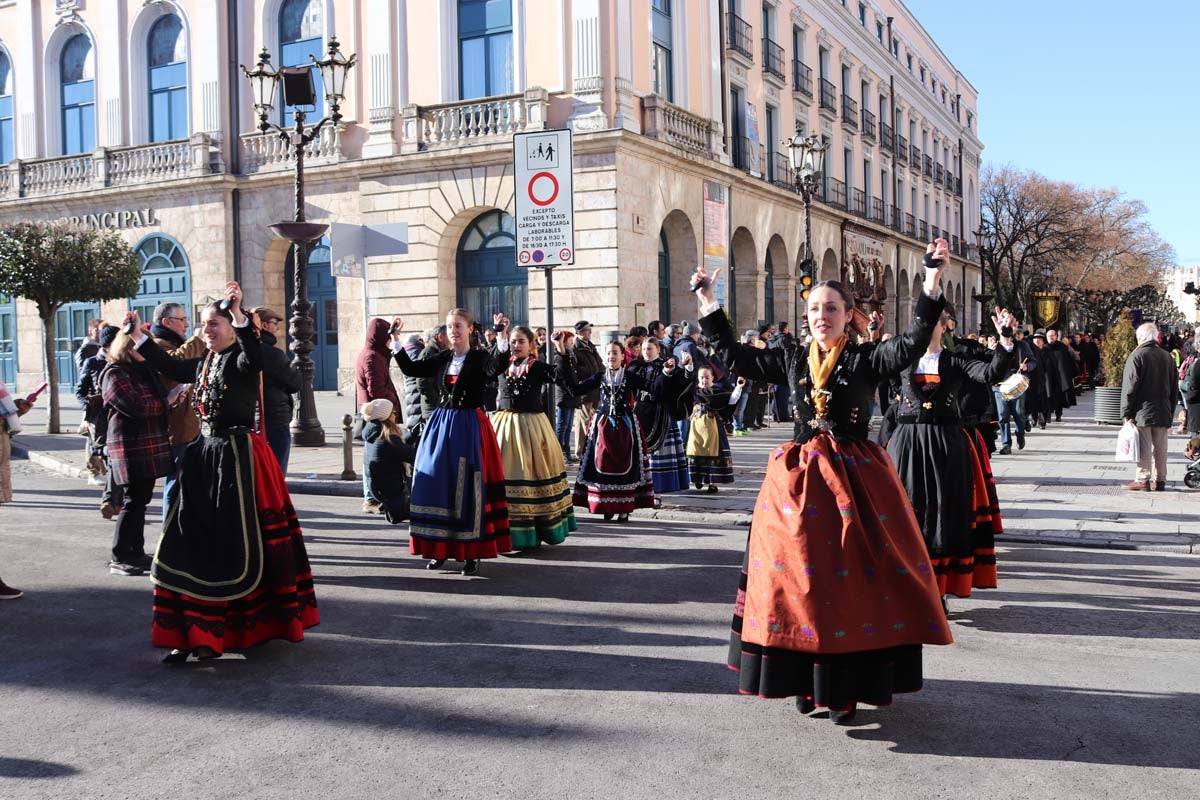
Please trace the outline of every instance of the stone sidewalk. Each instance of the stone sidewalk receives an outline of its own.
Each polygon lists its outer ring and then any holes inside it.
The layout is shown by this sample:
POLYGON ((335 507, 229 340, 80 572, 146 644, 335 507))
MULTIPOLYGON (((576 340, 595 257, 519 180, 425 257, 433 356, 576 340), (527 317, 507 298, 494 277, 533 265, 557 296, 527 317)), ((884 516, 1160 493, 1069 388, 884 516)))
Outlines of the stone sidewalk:
MULTIPOLYGON (((1029 434, 1026 449, 992 459, 1005 527, 1004 541, 1065 544, 1123 549, 1159 550, 1200 554, 1200 527, 1195 496, 1182 484, 1184 435, 1171 436, 1167 492, 1131 492, 1121 487, 1134 476, 1132 466, 1113 462, 1117 428, 1092 422, 1092 393, 1086 393, 1061 422, 1029 434)), ((663 496, 661 509, 638 511, 637 517, 747 525, 771 449, 790 438, 792 426, 775 424, 750 436, 730 439, 738 481, 714 495, 690 492, 663 496)), ((295 493, 355 496, 361 492, 361 444, 353 443, 354 480, 343 480, 342 417, 352 410, 350 398, 331 392, 317 393, 318 415, 325 427, 327 444, 320 448, 293 448, 287 482, 295 493)), ((80 419, 72 398, 63 397, 63 429, 72 433, 53 435, 45 434, 45 403, 23 418, 27 429, 12 440, 15 453, 53 471, 82 478, 83 440, 74 433, 80 419)))

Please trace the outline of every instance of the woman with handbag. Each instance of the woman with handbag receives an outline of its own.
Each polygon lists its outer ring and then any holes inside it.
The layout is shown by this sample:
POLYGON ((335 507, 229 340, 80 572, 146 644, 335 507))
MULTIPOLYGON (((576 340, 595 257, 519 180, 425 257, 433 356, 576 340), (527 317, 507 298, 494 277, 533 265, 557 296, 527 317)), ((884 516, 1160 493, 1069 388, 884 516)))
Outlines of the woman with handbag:
MULTIPOLYGON (((312 575, 299 524, 279 464, 264 436, 252 428, 261 399, 262 344, 242 308, 242 290, 235 281, 226 284, 224 301, 211 303, 201 314, 201 335, 208 351, 201 358, 173 359, 145 334, 135 333, 139 352, 154 369, 180 383, 193 385, 192 404, 200 420, 201 434, 188 445, 179 463, 178 491, 169 506, 151 572, 155 588, 151 643, 170 650, 163 663, 184 663, 189 657, 212 658, 228 650, 243 650, 275 638, 298 643, 319 620, 312 575)), ((137 330, 137 314, 130 311, 125 320, 137 330)))
POLYGON ((654 492, 643 431, 637 417, 633 412, 633 401, 638 392, 647 392, 653 401, 660 399, 663 380, 675 371, 675 358, 668 359, 660 376, 650 381, 638 373, 627 370, 624 365, 625 350, 621 342, 614 340, 604 349, 605 369, 571 388, 577 396, 600 389, 600 403, 590 425, 573 492, 574 505, 586 508, 592 513, 603 514, 605 520, 627 521, 631 512, 637 508, 653 508, 654 492))
POLYGON ((886 342, 856 343, 847 334, 855 299, 838 281, 817 283, 807 298, 807 318, 813 342, 791 350, 741 346, 714 294, 715 275, 698 268, 691 284, 700 302, 701 326, 732 372, 753 381, 791 384, 794 410, 793 440, 773 450, 755 505, 733 620, 728 665, 740 674, 740 692, 767 697, 794 697, 803 714, 825 705, 834 723, 847 724, 859 703, 890 705, 894 694, 922 688, 922 644, 950 645, 952 638, 940 604, 933 570, 907 496, 883 449, 869 439, 870 406, 876 387, 885 376, 902 369, 927 348, 941 307, 940 267, 948 256, 948 244, 937 240, 938 259, 928 268, 908 331, 886 342))
MULTIPOLYGON (((483 409, 487 387, 504 368, 498 366, 496 357, 486 349, 472 347, 473 314, 462 308, 450 310, 445 319, 449 348, 415 362, 399 343, 404 321, 396 317, 392 323, 393 357, 403 375, 435 379, 444 390, 441 403, 429 417, 416 454, 411 498, 410 553, 428 559, 427 569, 440 569, 448 558, 463 562, 462 575, 477 575, 480 560, 494 558, 512 548, 503 463, 492 424, 483 409)), ((494 327, 502 324, 503 314, 494 315, 494 327)))

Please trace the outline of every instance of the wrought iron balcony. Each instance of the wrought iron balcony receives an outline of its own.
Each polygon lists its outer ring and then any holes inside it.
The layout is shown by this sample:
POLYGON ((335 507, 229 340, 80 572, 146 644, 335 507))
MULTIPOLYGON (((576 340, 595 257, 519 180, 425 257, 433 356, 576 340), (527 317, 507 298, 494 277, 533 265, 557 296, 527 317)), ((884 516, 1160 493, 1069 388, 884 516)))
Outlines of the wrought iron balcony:
POLYGON ((901 163, 907 163, 908 161, 909 148, 907 140, 904 136, 897 134, 895 138, 896 144, 895 152, 897 160, 901 163))
POLYGON ((944 185, 945 181, 945 174, 943 165, 939 164, 935 164, 935 170, 934 179, 936 184, 944 185))
POLYGON ((852 190, 851 200, 852 198, 851 212, 861 217, 867 217, 867 203, 865 191, 856 188, 852 190))
POLYGON ((925 155, 923 158, 923 174, 928 178, 933 178, 933 160, 931 156, 925 155))
POLYGON ((885 205, 881 198, 871 198, 870 207, 870 219, 875 222, 881 224, 886 224, 885 209, 885 205))
POLYGON ((923 220, 920 220, 918 226, 918 234, 921 241, 929 241, 929 226, 927 222, 923 220))
POLYGON ((858 103, 848 95, 842 94, 842 122, 844 126, 853 130, 858 130, 859 120, 858 103))
POLYGON ((876 135, 876 118, 873 113, 864 108, 861 113, 862 129, 862 135, 866 138, 875 139, 876 135))
POLYGON ((909 145, 909 162, 913 169, 919 171, 921 166, 921 151, 914 145, 909 145))
POLYGON ((889 219, 888 221, 889 227, 898 232, 901 232, 903 225, 903 221, 902 216, 898 207, 894 205, 889 205, 889 219))
POLYGON ((952 252, 958 255, 962 256, 963 254, 960 247, 960 238, 956 235, 951 236, 951 246, 952 252))
POLYGON ((954 192, 956 196, 961 197, 963 196, 962 183, 961 178, 956 177, 955 180, 954 192))
POLYGON ((885 151, 889 152, 893 152, 895 143, 894 132, 891 126, 884 122, 880 122, 879 127, 879 139, 881 148, 885 151))
POLYGON ((843 209, 847 209, 847 199, 846 186, 843 182, 833 178, 827 178, 825 186, 825 201, 830 205, 843 209))
POLYGON ((775 152, 767 154, 767 180, 771 183, 786 188, 794 188, 793 174, 788 156, 780 152, 775 152))
POLYGON ((786 80, 784 71, 785 57, 783 48, 778 44, 766 36, 762 40, 763 62, 763 71, 782 80, 786 80))
POLYGON ((750 152, 751 153, 750 141, 748 137, 741 137, 732 139, 732 152, 731 154, 732 164, 735 168, 750 172, 751 166, 750 152))
POLYGON ((836 88, 833 83, 825 79, 820 79, 820 109, 836 114, 836 88))
POLYGON ((745 20, 735 14, 728 13, 728 36, 727 45, 729 49, 743 56, 749 61, 753 61, 752 40, 752 28, 745 20))
POLYGON ((792 63, 793 65, 793 90, 806 96, 811 99, 813 96, 813 91, 812 72, 811 68, 796 58, 792 63))
POLYGON ((910 213, 904 213, 904 233, 912 238, 916 238, 917 233, 917 229, 915 217, 910 213))

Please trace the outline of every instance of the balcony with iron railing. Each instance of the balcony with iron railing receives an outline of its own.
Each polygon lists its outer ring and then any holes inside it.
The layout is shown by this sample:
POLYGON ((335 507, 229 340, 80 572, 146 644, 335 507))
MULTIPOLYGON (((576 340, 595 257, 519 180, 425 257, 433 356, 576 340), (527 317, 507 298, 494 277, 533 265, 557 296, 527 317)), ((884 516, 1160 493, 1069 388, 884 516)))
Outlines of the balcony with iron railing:
POLYGON ((896 145, 895 152, 897 160, 901 163, 908 163, 909 148, 907 139, 902 135, 897 134, 895 138, 896 145))
POLYGON ((934 180, 939 186, 943 186, 945 182, 945 174, 943 165, 939 163, 934 166, 934 180))
POLYGON ((962 197, 963 195, 962 183, 961 178, 956 177, 955 180, 954 190, 954 194, 959 197, 962 197))
POLYGON ((884 122, 880 122, 879 127, 879 140, 882 150, 889 152, 893 152, 895 143, 894 132, 891 126, 884 122))
POLYGON ((731 156, 732 166, 738 169, 749 172, 751 169, 751 161, 750 157, 751 151, 750 141, 748 137, 734 137, 731 142, 732 149, 731 156))
POLYGON ((929 237, 929 226, 927 222, 921 219, 918 224, 918 235, 921 241, 928 241, 929 237))
POLYGON ((845 183, 834 178, 827 177, 825 182, 824 201, 832 206, 843 209, 847 209, 847 193, 845 183))
POLYGON ((772 152, 767 154, 767 181, 783 188, 794 188, 794 183, 789 157, 782 152, 772 152))
POLYGON ((876 118, 873 113, 864 108, 861 113, 862 129, 862 136, 867 139, 874 140, 876 137, 876 118))
POLYGON ((793 67, 793 91, 798 92, 809 98, 813 98, 813 89, 812 72, 811 68, 798 59, 792 61, 793 67))
POLYGON ((904 213, 904 225, 903 232, 911 238, 915 238, 917 234, 917 230, 916 221, 914 215, 910 213, 904 213))
POLYGON ((928 178, 933 178, 933 161, 932 157, 928 155, 923 155, 923 174, 928 178))
POLYGON ((836 104, 836 86, 831 82, 825 79, 820 79, 820 110, 830 112, 835 115, 837 111, 836 104))
POLYGON ((856 188, 851 191, 851 205, 849 210, 855 215, 866 218, 867 214, 867 198, 865 192, 856 188))
POLYGON ((958 235, 953 235, 951 238, 951 248, 953 253, 960 256, 964 255, 961 249, 961 243, 958 235))
POLYGON ((742 56, 749 62, 753 62, 752 37, 752 27, 745 20, 733 13, 728 13, 728 36, 727 45, 728 49, 742 56))
POLYGON ((898 232, 902 232, 903 222, 903 218, 899 208, 894 205, 889 205, 889 213, 888 226, 892 229, 898 232))
POLYGON ((879 224, 886 224, 885 211, 885 204, 881 198, 871 198, 869 219, 879 224))
POLYGON ((909 145, 909 162, 912 169, 919 172, 921 168, 921 153, 918 147, 914 145, 909 145))
POLYGON ((940 233, 940 237, 948 242, 950 241, 950 232, 946 229, 943 228, 940 233))
POLYGON ((850 96, 842 94, 842 115, 841 117, 843 126, 857 132, 859 125, 859 115, 857 102, 850 96))
POLYGON ((110 187, 147 185, 206 176, 224 171, 217 143, 207 133, 197 133, 188 138, 133 146, 102 148, 90 153, 48 158, 15 160, 0 166, 0 201, 51 196, 74 192, 89 192, 110 187))
POLYGON ((767 37, 762 38, 763 72, 782 81, 786 80, 785 70, 785 55, 784 50, 779 44, 767 37))

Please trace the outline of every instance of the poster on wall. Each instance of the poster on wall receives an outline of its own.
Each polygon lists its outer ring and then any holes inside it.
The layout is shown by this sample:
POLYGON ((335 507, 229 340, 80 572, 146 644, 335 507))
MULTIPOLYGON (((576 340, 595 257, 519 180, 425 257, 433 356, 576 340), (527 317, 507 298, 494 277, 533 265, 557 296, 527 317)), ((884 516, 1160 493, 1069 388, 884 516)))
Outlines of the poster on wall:
POLYGON ((724 306, 727 302, 729 221, 729 187, 713 181, 705 180, 703 184, 703 264, 707 272, 711 274, 716 268, 721 270, 714 288, 717 301, 724 306))
POLYGON ((749 160, 748 171, 755 177, 761 177, 760 164, 760 142, 758 125, 755 105, 751 102, 746 101, 745 118, 748 143, 747 154, 749 160))

